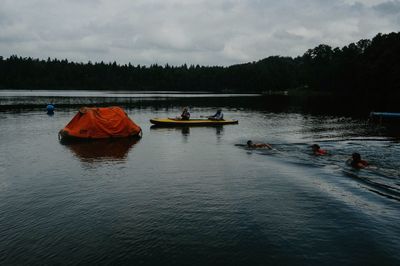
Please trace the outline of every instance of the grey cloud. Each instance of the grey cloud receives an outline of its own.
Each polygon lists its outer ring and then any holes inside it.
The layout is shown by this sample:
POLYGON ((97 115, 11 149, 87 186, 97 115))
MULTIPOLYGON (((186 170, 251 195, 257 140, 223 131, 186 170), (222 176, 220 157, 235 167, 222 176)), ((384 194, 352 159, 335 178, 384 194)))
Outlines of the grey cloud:
POLYGON ((374 9, 384 15, 396 15, 400 13, 400 1, 388 1, 390 2, 385 2, 374 6, 374 9))
POLYGON ((276 32, 275 32, 273 36, 278 39, 290 40, 294 40, 301 41, 304 37, 295 33, 290 33, 285 30, 281 30, 276 32))

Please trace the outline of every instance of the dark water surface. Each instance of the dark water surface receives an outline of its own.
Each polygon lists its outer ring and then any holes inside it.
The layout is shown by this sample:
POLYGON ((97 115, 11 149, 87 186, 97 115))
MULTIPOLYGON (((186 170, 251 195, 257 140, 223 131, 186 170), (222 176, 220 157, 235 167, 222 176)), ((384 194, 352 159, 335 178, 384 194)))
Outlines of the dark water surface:
MULTIPOLYGON (((57 140, 57 133, 76 113, 76 108, 58 107, 54 116, 47 116, 42 109, 21 109, 0 111, 0 265, 71 264, 221 265, 305 264, 310 265, 400 265, 400 132, 381 126, 368 124, 365 120, 339 116, 303 114, 294 112, 282 112, 229 106, 224 109, 225 117, 239 119, 239 124, 221 127, 166 128, 150 128, 149 118, 175 116, 181 109, 173 102, 155 107, 129 106, 126 113, 143 128, 144 137, 139 141, 131 140, 109 141, 63 145, 57 140), (344 163, 355 150, 359 152, 373 165, 370 169, 354 170, 344 163), (271 143, 276 150, 250 150, 234 144, 244 144, 248 139, 271 143), (330 152, 330 156, 316 157, 310 154, 308 146, 313 143, 318 143, 330 152)), ((193 116, 213 113, 216 106, 204 104, 198 106, 195 101, 187 100, 193 116)))

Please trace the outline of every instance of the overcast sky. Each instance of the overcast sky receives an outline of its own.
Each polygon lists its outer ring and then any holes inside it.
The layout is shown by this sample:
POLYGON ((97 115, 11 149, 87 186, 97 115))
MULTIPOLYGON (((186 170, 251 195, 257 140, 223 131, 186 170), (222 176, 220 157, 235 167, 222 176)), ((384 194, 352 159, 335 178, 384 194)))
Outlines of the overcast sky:
POLYGON ((13 54, 25 57, 67 59, 81 62, 116 61, 120 63, 144 64, 148 65, 153 63, 179 65, 184 63, 206 65, 228 65, 258 60, 273 55, 295 56, 303 54, 306 50, 322 43, 337 47, 366 38, 371 38, 379 32, 386 33, 400 30, 400 1, 374 0, 357 1, 345 0, 172 0, 0 0, 0 55, 7 57, 13 54))

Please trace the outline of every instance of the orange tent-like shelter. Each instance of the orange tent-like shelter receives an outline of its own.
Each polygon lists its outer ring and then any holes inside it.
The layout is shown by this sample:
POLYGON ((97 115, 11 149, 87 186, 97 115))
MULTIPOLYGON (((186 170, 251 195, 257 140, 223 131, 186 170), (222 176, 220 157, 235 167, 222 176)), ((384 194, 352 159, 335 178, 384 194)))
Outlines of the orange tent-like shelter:
POLYGON ((118 107, 91 108, 87 107, 83 107, 79 111, 73 118, 59 133, 59 139, 94 139, 117 138, 135 136, 141 137, 142 132, 140 127, 131 120, 122 108, 118 107))

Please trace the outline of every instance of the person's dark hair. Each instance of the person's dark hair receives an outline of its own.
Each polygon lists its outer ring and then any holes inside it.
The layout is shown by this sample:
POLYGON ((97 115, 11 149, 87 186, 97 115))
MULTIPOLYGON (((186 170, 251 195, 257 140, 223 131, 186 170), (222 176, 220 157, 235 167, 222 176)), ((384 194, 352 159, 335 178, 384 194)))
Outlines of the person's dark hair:
POLYGON ((358 153, 356 152, 352 154, 352 159, 355 161, 361 161, 361 155, 358 153))
POLYGON ((248 139, 247 144, 249 147, 252 143, 252 141, 250 140, 249 141, 248 139))
POLYGON ((318 144, 314 144, 310 147, 314 150, 316 150, 320 149, 320 146, 318 144))

